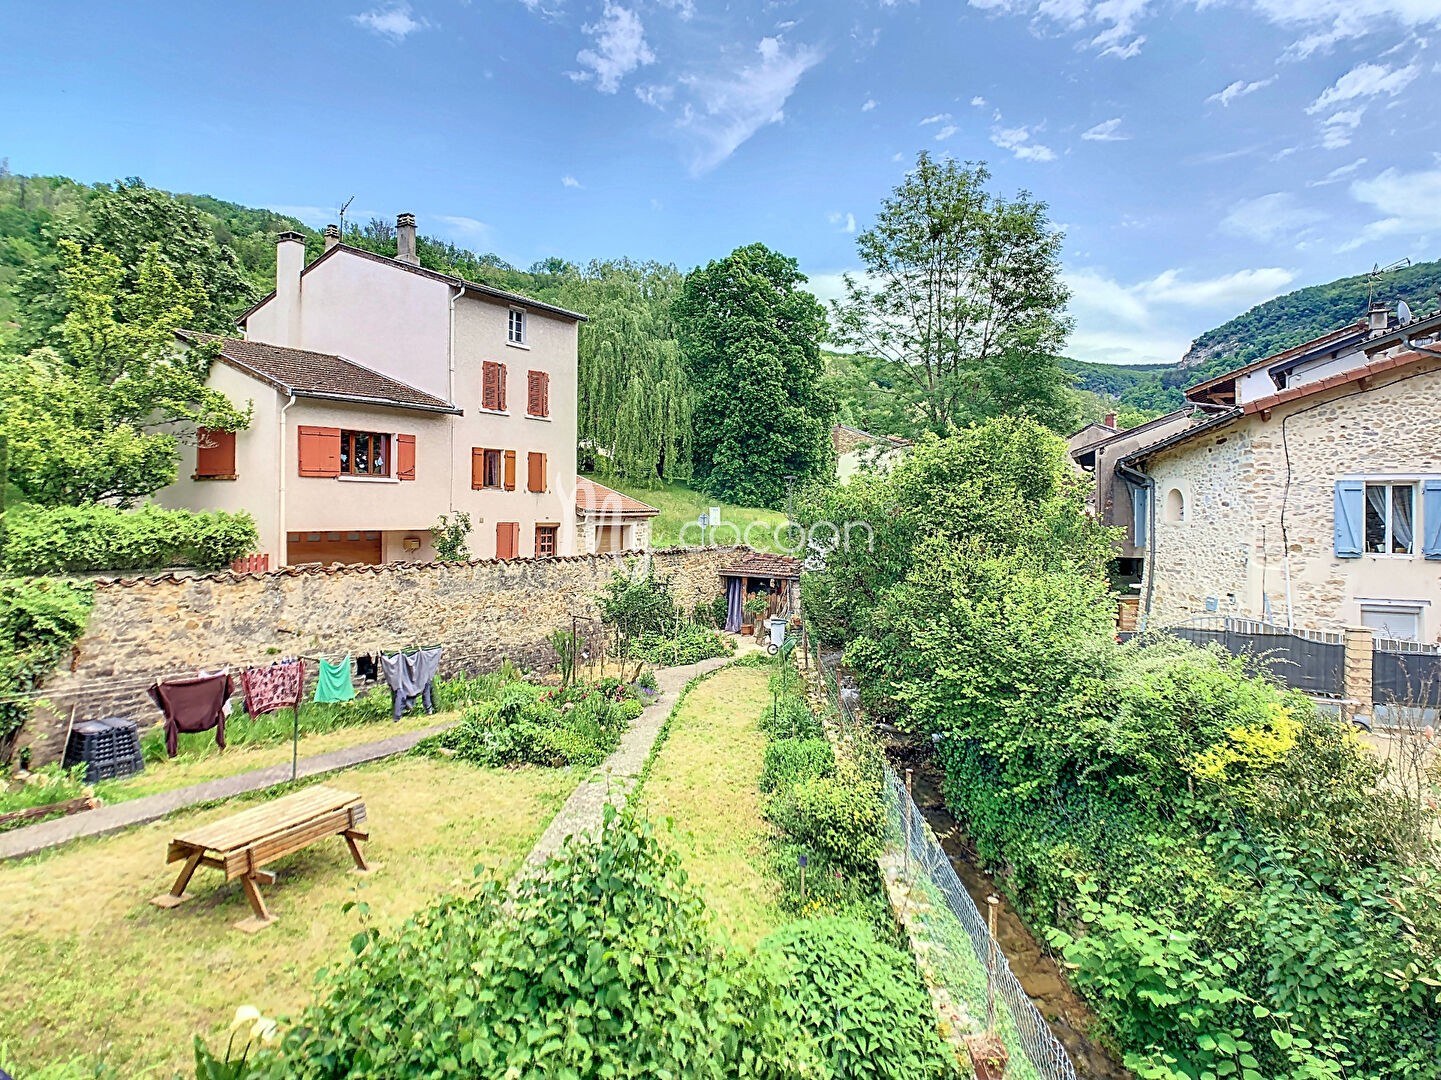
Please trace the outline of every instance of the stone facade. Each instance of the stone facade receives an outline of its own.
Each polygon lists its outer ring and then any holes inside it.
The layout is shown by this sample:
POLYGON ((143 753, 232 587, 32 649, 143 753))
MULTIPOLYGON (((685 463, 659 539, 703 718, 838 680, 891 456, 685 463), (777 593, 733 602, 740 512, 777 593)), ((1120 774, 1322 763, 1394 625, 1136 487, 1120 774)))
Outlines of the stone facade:
POLYGON ((1323 389, 1261 411, 1252 412, 1152 455, 1141 467, 1155 479, 1155 551, 1144 587, 1153 588, 1149 626, 1169 626, 1213 614, 1265 619, 1304 628, 1336 630, 1361 623, 1380 605, 1412 605, 1421 612, 1418 637, 1425 642, 1441 638, 1441 563, 1423 558, 1422 481, 1441 476, 1441 362, 1425 361, 1368 382, 1323 389), (1357 558, 1337 558, 1334 546, 1336 482, 1344 479, 1416 483, 1414 554, 1364 554, 1357 558))
MULTIPOLYGON (((37 764, 59 757, 69 721, 127 715, 149 724, 160 719, 145 690, 156 678, 184 676, 228 666, 232 671, 289 656, 340 657, 435 643, 445 646, 442 674, 491 670, 505 657, 524 667, 550 668, 557 660, 548 639, 553 630, 571 627, 572 615, 597 618, 596 595, 617 571, 635 575, 648 569, 671 582, 675 599, 685 611, 722 593, 721 569, 747 548, 713 547, 614 555, 442 564, 298 568, 258 575, 221 574, 98 581, 88 628, 74 649, 70 665, 45 683, 45 702, 22 731, 17 746, 32 746, 37 764)), ((580 627, 594 651, 601 646, 599 621, 580 627)))

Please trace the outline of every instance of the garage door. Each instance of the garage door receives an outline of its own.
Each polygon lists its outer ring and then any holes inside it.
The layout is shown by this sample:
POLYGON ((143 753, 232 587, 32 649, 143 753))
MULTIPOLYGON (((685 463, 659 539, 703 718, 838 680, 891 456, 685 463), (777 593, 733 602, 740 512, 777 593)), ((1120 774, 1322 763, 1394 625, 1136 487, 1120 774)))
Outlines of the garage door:
POLYGON ((350 531, 338 532, 289 533, 287 548, 287 563, 292 565, 306 563, 380 564, 382 560, 382 544, 380 531, 350 531))
POLYGON ((624 525, 619 525, 598 526, 596 537, 596 549, 598 553, 610 553, 624 551, 624 525))

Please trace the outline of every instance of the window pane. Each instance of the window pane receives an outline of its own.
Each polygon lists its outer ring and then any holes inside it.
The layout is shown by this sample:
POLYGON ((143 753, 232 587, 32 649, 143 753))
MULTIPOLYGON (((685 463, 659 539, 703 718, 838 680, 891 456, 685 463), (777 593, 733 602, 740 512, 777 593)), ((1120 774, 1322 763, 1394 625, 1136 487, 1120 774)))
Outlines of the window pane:
POLYGON ((351 445, 353 433, 343 431, 340 443, 340 471, 345 474, 350 473, 352 460, 351 445))
POLYGON ((1393 485, 1391 489, 1391 549, 1392 553, 1412 554, 1414 549, 1413 510, 1415 485, 1393 485))
POLYGON ((388 449, 389 435, 378 434, 373 436, 373 463, 372 474, 380 476, 388 476, 388 449))
POLYGON ((1386 549, 1386 530, 1387 492, 1386 486, 1378 484, 1367 484, 1365 488, 1366 501, 1365 520, 1365 548, 1368 553, 1384 553, 1386 549))
POLYGON ((365 475, 369 472, 370 452, 370 438, 368 434, 356 432, 355 436, 354 457, 355 464, 354 473, 358 475, 365 475))

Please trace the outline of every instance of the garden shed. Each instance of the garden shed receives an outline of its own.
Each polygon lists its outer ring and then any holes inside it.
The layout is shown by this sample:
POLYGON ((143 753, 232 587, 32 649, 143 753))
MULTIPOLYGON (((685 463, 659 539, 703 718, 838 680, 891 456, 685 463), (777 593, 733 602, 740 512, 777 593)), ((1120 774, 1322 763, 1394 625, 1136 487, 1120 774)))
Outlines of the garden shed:
POLYGON ((746 602, 756 596, 767 600, 767 610, 762 617, 787 616, 797 612, 799 607, 798 585, 802 564, 800 559, 790 556, 751 551, 742 553, 719 570, 726 587, 727 613, 725 628, 728 632, 738 632, 743 624, 753 621, 744 612, 746 602))

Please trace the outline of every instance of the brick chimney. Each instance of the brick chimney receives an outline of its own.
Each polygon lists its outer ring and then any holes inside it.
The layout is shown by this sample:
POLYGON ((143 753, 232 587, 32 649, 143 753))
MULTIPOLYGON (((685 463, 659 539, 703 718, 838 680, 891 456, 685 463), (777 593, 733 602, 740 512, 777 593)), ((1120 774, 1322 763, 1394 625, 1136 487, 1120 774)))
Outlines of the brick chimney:
POLYGON ((300 302, 301 296, 301 274, 306 264, 305 238, 298 232, 287 231, 278 235, 276 243, 276 287, 275 292, 276 318, 269 333, 284 340, 266 339, 271 344, 293 347, 299 347, 300 302))
POLYGON ((401 213, 397 219, 397 261, 418 266, 419 260, 416 250, 416 220, 413 213, 401 213))
POLYGON ((1389 305, 1381 300, 1371 303, 1368 314, 1368 323, 1371 336, 1375 336, 1383 333, 1388 329, 1391 311, 1389 305))
POLYGON ((334 224, 328 224, 324 230, 324 250, 328 250, 340 242, 341 236, 338 226, 334 224))
POLYGON ((1103 425, 1106 427, 1114 430, 1117 425, 1117 414, 1114 412, 1106 413, 1103 419, 1103 425))

